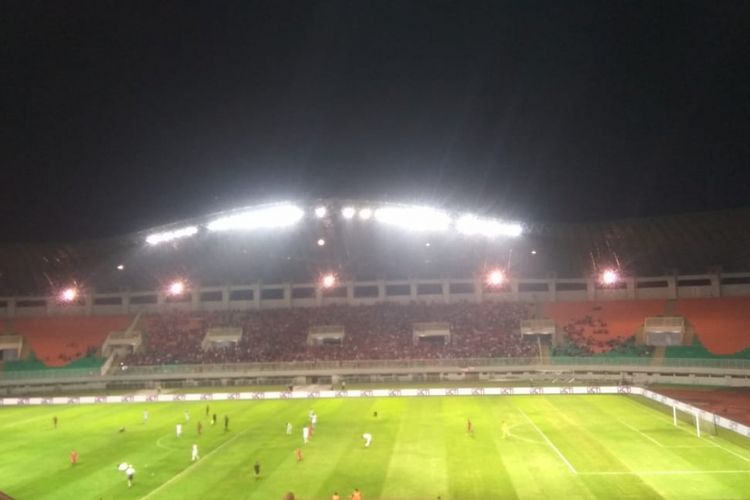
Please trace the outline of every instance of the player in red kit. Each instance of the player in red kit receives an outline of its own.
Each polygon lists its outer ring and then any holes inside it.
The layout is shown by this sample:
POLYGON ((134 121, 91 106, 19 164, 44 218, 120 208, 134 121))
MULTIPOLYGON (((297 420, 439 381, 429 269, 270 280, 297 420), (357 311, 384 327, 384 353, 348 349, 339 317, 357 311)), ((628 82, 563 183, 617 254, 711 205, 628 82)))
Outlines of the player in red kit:
POLYGON ((296 459, 298 463, 303 461, 303 455, 301 449, 302 448, 297 448, 295 454, 296 452, 296 459))
POLYGON ((470 419, 467 419, 467 432, 468 434, 472 434, 473 432, 473 425, 470 419))
POLYGON ((76 450, 75 449, 71 451, 70 456, 70 461, 73 466, 77 464, 78 456, 78 454, 76 450))

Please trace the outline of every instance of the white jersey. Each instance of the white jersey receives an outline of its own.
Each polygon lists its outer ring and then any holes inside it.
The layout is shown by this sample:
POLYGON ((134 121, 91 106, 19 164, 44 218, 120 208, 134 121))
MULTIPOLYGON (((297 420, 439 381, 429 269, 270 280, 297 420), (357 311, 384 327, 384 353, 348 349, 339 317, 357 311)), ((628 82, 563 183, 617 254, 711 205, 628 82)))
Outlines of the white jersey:
POLYGON ((365 447, 369 447, 372 441, 372 435, 369 433, 364 433, 362 436, 365 441, 365 447))
POLYGON ((129 465, 125 472, 127 477, 128 485, 128 487, 132 487, 135 472, 136 472, 133 466, 129 465))
POLYGON ((186 412, 188 411, 184 412, 184 417, 186 422, 189 422, 190 421, 190 417, 188 412, 186 412))
POLYGON ((291 435, 293 427, 292 429, 292 423, 287 423, 286 428, 286 433, 287 435, 291 435))
POLYGON ((313 413, 312 417, 311 418, 311 422, 314 427, 317 423, 317 414, 313 413))
POLYGON ((303 435, 303 439, 304 443, 308 443, 309 439, 309 428, 305 426, 302 431, 303 435))
POLYGON ((181 436, 182 432, 182 424, 177 424, 176 427, 176 436, 179 437, 181 436))
POLYGON ((199 457, 197 444, 194 444, 192 447, 192 461, 194 461, 198 459, 199 457))

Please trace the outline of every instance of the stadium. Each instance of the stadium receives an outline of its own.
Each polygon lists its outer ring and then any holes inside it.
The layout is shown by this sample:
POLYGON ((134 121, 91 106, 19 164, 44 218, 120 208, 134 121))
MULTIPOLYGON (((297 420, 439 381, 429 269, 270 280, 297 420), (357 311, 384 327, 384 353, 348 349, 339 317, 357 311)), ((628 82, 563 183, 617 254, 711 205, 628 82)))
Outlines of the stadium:
POLYGON ((0 311, 4 318, 0 344, 0 489, 9 498, 186 498, 321 499, 359 494, 366 499, 607 498, 749 498, 750 468, 750 210, 742 209, 594 223, 535 223, 462 207, 357 199, 315 199, 248 206, 113 238, 73 242, 0 245, 0 311))

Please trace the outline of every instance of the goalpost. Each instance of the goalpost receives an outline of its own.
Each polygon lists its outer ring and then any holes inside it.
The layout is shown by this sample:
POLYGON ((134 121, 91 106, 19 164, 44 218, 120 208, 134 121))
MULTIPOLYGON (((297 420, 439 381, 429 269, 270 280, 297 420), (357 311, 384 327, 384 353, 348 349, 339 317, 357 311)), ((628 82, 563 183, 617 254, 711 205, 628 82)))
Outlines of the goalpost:
POLYGON ((715 436, 717 433, 717 428, 715 420, 715 415, 709 414, 704 415, 701 411, 696 409, 692 410, 683 409, 673 404, 672 408, 673 418, 673 424, 678 427, 681 422, 689 425, 694 429, 697 436, 700 437, 704 434, 715 436))

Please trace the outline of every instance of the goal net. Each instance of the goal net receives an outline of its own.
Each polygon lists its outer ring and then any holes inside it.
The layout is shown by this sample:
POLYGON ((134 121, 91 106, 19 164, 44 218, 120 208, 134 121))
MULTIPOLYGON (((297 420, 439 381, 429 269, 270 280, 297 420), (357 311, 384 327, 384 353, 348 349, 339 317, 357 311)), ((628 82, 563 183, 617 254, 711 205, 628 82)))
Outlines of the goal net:
POLYGON ((710 435, 715 436, 717 432, 717 428, 715 420, 715 415, 702 412, 696 409, 688 409, 680 408, 676 406, 672 406, 673 418, 673 422, 675 426, 689 426, 694 433, 699 437, 703 435, 710 435))

